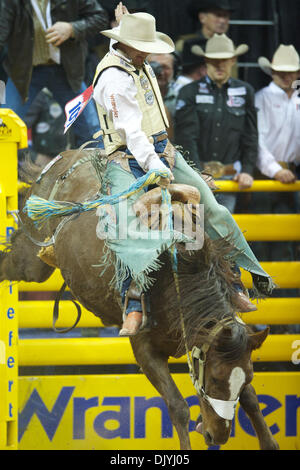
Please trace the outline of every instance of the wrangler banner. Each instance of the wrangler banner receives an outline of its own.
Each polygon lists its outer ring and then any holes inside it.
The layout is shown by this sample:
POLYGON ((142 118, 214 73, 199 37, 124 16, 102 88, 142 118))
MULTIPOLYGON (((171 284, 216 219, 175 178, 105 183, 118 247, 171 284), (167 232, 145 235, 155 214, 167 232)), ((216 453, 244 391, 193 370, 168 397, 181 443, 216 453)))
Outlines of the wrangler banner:
MULTIPOLYGON (((134 375, 104 375, 19 377, 19 449, 24 450, 157 450, 179 450, 179 443, 176 432, 171 423, 165 403, 156 391, 142 374, 134 375)), ((264 417, 282 450, 300 449, 300 374, 291 372, 263 372, 255 374, 253 384, 256 390, 264 417)), ((220 450, 258 450, 258 443, 249 420, 239 404, 232 425, 231 437, 226 445, 222 446, 220 450)), ((187 374, 173 374, 173 378, 190 407, 191 416, 190 429, 191 442, 193 450, 203 450, 207 449, 202 436, 194 431, 195 421, 200 411, 195 391, 187 374)), ((209 449, 219 449, 217 446, 209 449)))

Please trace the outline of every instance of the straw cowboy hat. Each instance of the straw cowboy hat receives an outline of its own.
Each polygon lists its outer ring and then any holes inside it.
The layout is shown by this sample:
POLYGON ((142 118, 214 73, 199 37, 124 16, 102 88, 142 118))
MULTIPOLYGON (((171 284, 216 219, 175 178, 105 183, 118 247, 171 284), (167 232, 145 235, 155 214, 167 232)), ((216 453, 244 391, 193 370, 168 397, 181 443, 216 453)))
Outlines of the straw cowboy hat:
POLYGON ((281 44, 276 51, 272 60, 272 64, 266 57, 261 57, 258 59, 258 63, 261 69, 268 75, 272 76, 272 70, 276 71, 289 72, 295 72, 300 70, 300 59, 298 54, 296 50, 293 45, 285 45, 281 44))
POLYGON ((154 17, 147 13, 140 12, 136 13, 123 15, 119 29, 114 29, 101 31, 102 34, 121 43, 146 53, 170 53, 175 50, 175 46, 171 38, 165 34, 156 31, 156 22, 154 17))
POLYGON ((195 54, 206 58, 217 59, 227 59, 235 57, 243 54, 247 52, 249 48, 246 44, 241 44, 235 49, 233 42, 224 34, 215 34, 206 42, 206 49, 204 53, 203 49, 198 45, 194 45, 191 50, 195 54))

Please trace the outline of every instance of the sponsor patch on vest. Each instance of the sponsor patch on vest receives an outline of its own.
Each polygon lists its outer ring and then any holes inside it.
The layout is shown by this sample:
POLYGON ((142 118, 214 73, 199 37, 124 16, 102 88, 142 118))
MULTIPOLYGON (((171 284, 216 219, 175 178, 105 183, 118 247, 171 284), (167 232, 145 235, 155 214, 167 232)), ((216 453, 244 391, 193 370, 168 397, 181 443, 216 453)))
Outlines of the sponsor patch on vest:
POLYGON ((228 88, 228 96, 237 96, 246 95, 247 93, 246 88, 244 87, 239 87, 235 88, 228 88))
POLYGON ((45 133, 49 131, 50 127, 49 123, 45 122, 40 122, 36 125, 35 132, 39 134, 45 133))
POLYGON ((150 90, 146 92, 144 96, 145 96, 145 100, 148 105, 153 105, 154 103, 154 95, 152 91, 150 90))
POLYGON ((208 88, 207 83, 204 83, 200 82, 199 85, 199 92, 204 93, 209 93, 209 89, 208 88))
POLYGON ((232 96, 228 98, 227 105, 230 107, 240 107, 244 105, 245 103, 245 99, 241 97, 237 96, 232 96))
POLYGON ((200 104, 214 104, 214 96, 210 95, 196 95, 196 103, 200 104))
POLYGON ((57 103, 52 103, 49 108, 49 112, 51 116, 55 119, 59 117, 62 113, 62 109, 60 105, 57 103))
POLYGON ((140 78, 140 82, 143 89, 149 89, 149 82, 146 76, 144 75, 143 74, 140 78))
POLYGON ((179 98, 176 104, 176 111, 180 110, 182 108, 186 105, 186 102, 184 100, 180 99, 179 98))
POLYGON ((132 69, 132 65, 131 65, 127 62, 121 58, 120 59, 120 64, 124 66, 129 69, 132 69))
POLYGON ((156 76, 151 66, 149 64, 148 68, 149 72, 153 78, 156 78, 156 76))
POLYGON ((118 112, 116 103, 115 98, 113 93, 110 97, 112 108, 113 114, 115 118, 118 118, 118 112))

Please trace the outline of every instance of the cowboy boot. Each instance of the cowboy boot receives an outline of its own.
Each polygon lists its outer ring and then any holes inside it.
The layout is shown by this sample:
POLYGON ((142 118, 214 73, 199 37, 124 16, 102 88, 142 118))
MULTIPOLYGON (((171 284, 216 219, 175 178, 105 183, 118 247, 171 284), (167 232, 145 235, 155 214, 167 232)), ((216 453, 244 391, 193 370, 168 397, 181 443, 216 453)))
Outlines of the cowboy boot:
POLYGON ((241 280, 241 272, 238 266, 235 263, 232 267, 232 270, 236 278, 233 286, 236 292, 232 299, 235 306, 238 312, 243 313, 255 311, 257 310, 257 307, 250 301, 248 291, 244 286, 241 280))
POLYGON ((234 298, 234 302, 237 308, 238 312, 243 313, 255 311, 257 310, 257 307, 251 302, 249 298, 245 293, 240 291, 241 292, 237 292, 234 298))
POLYGON ((123 323, 122 328, 119 333, 119 336, 133 336, 137 334, 139 330, 142 323, 143 316, 142 312, 132 311, 127 316, 124 322, 123 323))
POLYGON ((145 301, 143 292, 137 286, 134 281, 131 281, 129 288, 126 293, 124 305, 123 310, 123 323, 122 328, 119 333, 119 336, 132 336, 137 334, 140 329, 144 328, 147 322, 147 314, 145 301), (129 305, 130 300, 136 301, 134 307, 138 309, 132 311, 127 314, 126 312, 129 305), (142 311, 143 312, 139 311, 139 304, 142 311))

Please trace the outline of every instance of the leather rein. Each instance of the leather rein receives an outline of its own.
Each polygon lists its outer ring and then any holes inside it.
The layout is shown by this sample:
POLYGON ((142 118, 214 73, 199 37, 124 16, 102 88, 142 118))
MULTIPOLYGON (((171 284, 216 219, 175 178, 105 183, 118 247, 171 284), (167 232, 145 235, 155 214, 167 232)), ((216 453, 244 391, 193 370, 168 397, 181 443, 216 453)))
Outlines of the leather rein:
MULTIPOLYGON (((232 420, 234 417, 236 407, 239 400, 239 396, 236 400, 222 400, 210 397, 205 390, 205 368, 206 356, 211 344, 212 343, 206 342, 199 348, 194 346, 191 353, 192 360, 188 361, 190 369, 190 374, 194 386, 197 392, 201 397, 202 399, 206 400, 217 414, 223 419, 232 420), (196 373, 196 364, 198 364, 198 373, 196 373)), ((232 318, 226 318, 222 320, 214 327, 209 335, 210 338, 214 338, 225 326, 232 324, 232 318)))
MULTIPOLYGON (((234 417, 236 407, 239 400, 239 396, 236 400, 220 400, 209 396, 205 390, 205 366, 207 353, 211 345, 211 341, 204 342, 200 348, 196 346, 192 347, 191 358, 190 355, 187 339, 183 313, 181 306, 179 284, 177 272, 173 271, 174 278, 179 304, 180 316, 182 332, 183 335, 190 377, 198 395, 207 402, 208 402, 215 412, 222 418, 228 420, 232 420, 234 417), (198 364, 198 372, 196 372, 196 364, 198 364)), ((212 339, 226 326, 232 324, 232 318, 228 317, 217 323, 209 334, 209 338, 212 339)))

